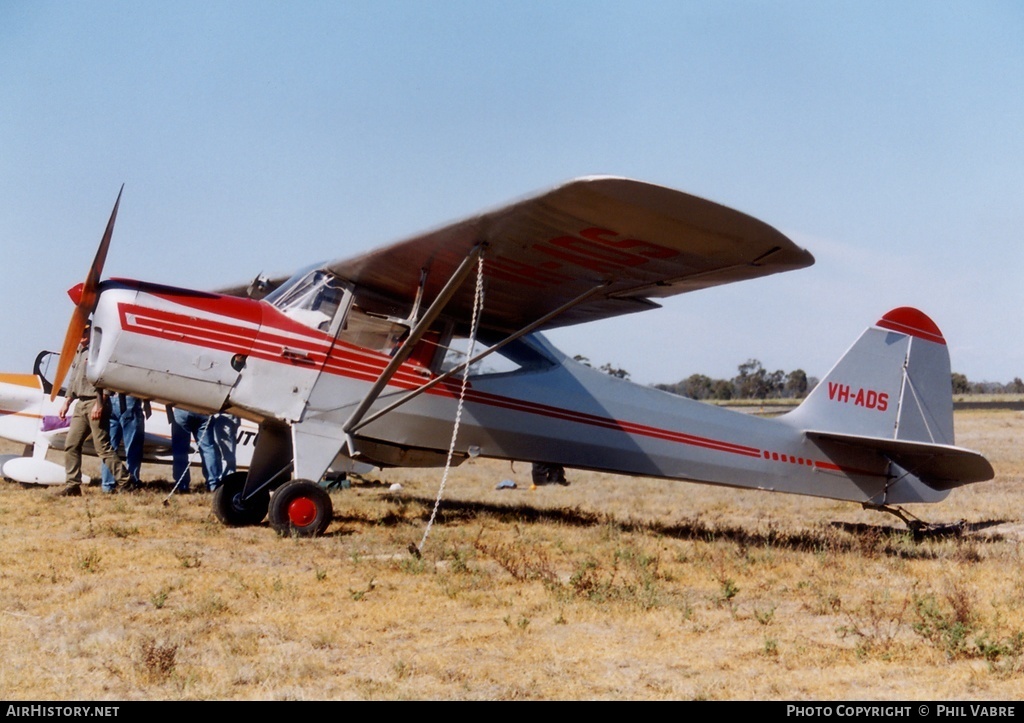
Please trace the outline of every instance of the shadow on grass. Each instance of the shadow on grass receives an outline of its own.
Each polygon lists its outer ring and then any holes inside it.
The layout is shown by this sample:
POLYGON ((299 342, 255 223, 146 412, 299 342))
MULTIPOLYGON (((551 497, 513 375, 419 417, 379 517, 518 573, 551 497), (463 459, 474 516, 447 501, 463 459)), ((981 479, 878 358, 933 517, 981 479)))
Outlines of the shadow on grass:
MULTIPOLYGON (((798 551, 869 552, 907 558, 929 559, 940 556, 940 552, 921 543, 925 538, 914 534, 905 527, 834 522, 827 526, 792 532, 786 532, 770 527, 762 531, 752 531, 743 527, 706 523, 696 518, 673 524, 619 519, 612 515, 573 508, 542 509, 526 505, 511 505, 462 500, 444 502, 439 509, 437 523, 445 525, 467 524, 482 519, 492 519, 506 523, 547 523, 585 528, 612 526, 624 532, 646 534, 684 540, 725 541, 748 547, 770 547, 798 551)), ((335 516, 335 522, 395 526, 429 518, 434 503, 433 499, 422 497, 403 497, 406 505, 417 504, 422 506, 422 511, 390 511, 382 516, 370 518, 357 515, 335 516)), ((1002 521, 985 521, 974 523, 956 523, 961 531, 975 531, 998 525, 1002 521)), ((997 539, 972 538, 969 543, 997 541, 997 539)), ((950 533, 947 537, 959 537, 950 533)))
MULTIPOLYGON (((965 534, 985 530, 1010 521, 996 520, 932 524, 926 533, 897 525, 833 522, 827 526, 786 533, 770 526, 765 531, 752 531, 741 526, 710 524, 698 519, 689 519, 673 525, 650 521, 622 520, 611 514, 583 510, 578 507, 545 509, 523 504, 498 504, 474 501, 448 500, 439 507, 437 523, 444 525, 466 524, 485 518, 507 523, 549 523, 584 528, 612 526, 624 532, 647 534, 681 540, 724 541, 751 547, 770 547, 797 551, 864 552, 922 559, 938 557, 939 553, 921 544, 927 540, 964 539, 965 534)), ((436 501, 432 498, 397 495, 391 498, 401 503, 403 507, 372 515, 334 513, 333 521, 355 526, 368 525, 393 528, 416 521, 427 522, 436 501)), ((169 495, 172 485, 169 480, 155 480, 144 485, 145 490, 169 495)), ((974 537, 969 542, 1000 542, 1001 535, 974 537)), ((352 530, 336 529, 325 536, 349 536, 352 530)), ((357 486, 385 487, 385 483, 375 482, 357 486)))

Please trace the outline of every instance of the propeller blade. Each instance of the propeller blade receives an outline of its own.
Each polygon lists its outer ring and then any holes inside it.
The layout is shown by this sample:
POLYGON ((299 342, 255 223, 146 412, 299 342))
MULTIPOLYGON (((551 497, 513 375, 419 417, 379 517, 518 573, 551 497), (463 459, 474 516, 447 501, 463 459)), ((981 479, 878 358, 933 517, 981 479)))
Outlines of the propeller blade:
POLYGON ((69 292, 76 304, 66 333, 53 382, 50 398, 52 402, 58 394, 65 377, 72 363, 84 330, 95 307, 100 279, 110 243, 124 185, 122 184, 100 244, 84 283, 76 286, 69 292))
POLYGON ((109 247, 124 185, 123 183, 120 189, 98 250, 87 275, 78 308, 87 308, 87 316, 91 314, 95 307, 96 292, 109 247))
POLYGON ((52 402, 59 393, 61 386, 73 360, 88 320, 88 315, 84 313, 81 307, 76 306, 73 311, 71 320, 68 327, 58 361, 58 364, 53 381, 53 385, 50 396, 52 402))

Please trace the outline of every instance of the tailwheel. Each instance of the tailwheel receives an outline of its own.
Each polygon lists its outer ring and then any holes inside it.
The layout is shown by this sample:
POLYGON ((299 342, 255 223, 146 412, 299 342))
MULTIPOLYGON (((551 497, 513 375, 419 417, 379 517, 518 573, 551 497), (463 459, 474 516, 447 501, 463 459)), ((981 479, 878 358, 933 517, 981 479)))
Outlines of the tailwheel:
POLYGON ((272 527, 281 535, 292 535, 300 537, 314 537, 323 534, 333 518, 333 507, 329 494, 319 485, 306 480, 294 480, 279 487, 271 497, 269 509, 269 520, 272 527))
POLYGON ((221 484, 213 494, 212 504, 215 516, 224 524, 228 526, 247 526, 259 524, 266 516, 269 504, 269 492, 265 489, 261 490, 251 497, 243 500, 242 495, 247 476, 245 472, 236 472, 224 477, 221 484))

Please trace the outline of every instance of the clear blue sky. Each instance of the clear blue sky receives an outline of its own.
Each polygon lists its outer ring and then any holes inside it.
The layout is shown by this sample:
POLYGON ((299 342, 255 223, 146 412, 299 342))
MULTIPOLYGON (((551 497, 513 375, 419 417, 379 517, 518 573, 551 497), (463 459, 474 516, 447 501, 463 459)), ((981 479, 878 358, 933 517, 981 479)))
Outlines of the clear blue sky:
POLYGON ((624 368, 640 383, 673 382, 697 372, 729 378, 746 358, 759 358, 769 370, 799 368, 821 377, 867 325, 895 306, 915 305, 933 318, 948 338, 954 367, 972 380, 1008 381, 1024 374, 1024 2, 679 0, 660 2, 441 0, 437 2, 63 2, 0 0, 0 236, 3 269, 1 371, 27 371, 37 349, 59 347, 72 308, 64 290, 83 279, 121 182, 127 184, 105 274, 212 289, 325 259, 346 257, 577 176, 600 173, 631 176, 710 198, 765 220, 814 253, 818 263, 809 269, 669 299, 661 310, 551 334, 563 351, 624 368))

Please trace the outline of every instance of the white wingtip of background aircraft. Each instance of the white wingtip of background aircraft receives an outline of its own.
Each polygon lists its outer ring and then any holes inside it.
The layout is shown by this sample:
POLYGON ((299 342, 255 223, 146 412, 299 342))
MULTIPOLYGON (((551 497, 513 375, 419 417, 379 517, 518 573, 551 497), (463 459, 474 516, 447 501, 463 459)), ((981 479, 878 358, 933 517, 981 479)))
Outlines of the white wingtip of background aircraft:
POLYGON ((776 229, 743 213, 679 191, 619 177, 586 177, 359 256, 303 269, 289 279, 259 279, 269 295, 243 299, 244 287, 219 294, 122 279, 99 282, 121 194, 77 300, 65 343, 67 360, 89 316, 93 319, 88 375, 102 387, 206 412, 229 411, 260 426, 249 472, 229 477, 213 497, 214 513, 227 525, 257 524, 265 518, 281 534, 318 535, 334 515, 330 498, 318 483, 332 465, 356 460, 379 466, 437 466, 477 456, 833 498, 891 511, 896 504, 938 501, 957 486, 992 478, 993 470, 984 456, 954 445, 948 348, 937 326, 919 310, 895 308, 867 330, 799 408, 777 419, 754 417, 642 387, 575 363, 538 333, 546 329, 658 308, 655 299, 809 266, 815 259, 776 229))

